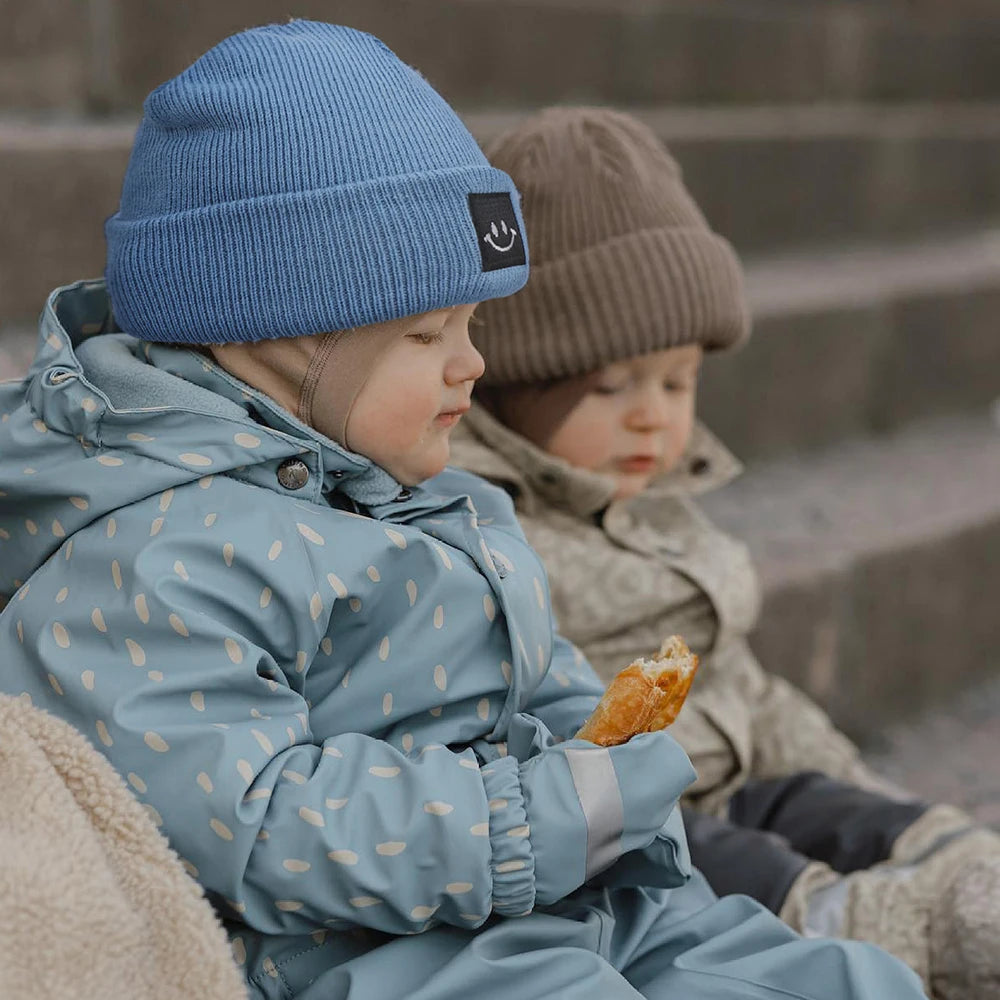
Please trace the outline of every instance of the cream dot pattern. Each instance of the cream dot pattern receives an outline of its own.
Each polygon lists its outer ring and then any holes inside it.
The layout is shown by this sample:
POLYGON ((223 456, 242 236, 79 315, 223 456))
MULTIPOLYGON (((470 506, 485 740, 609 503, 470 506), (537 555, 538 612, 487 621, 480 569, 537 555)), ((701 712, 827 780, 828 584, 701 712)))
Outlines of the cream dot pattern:
POLYGON ((96 459, 100 464, 106 467, 119 467, 124 465, 124 460, 116 456, 106 455, 101 455, 96 459))
POLYGON ((310 616, 314 622, 319 618, 323 611, 323 603, 319 593, 314 593, 310 599, 309 608, 310 616))
POLYGON ((420 905, 415 907, 411 911, 411 918, 418 920, 424 920, 429 918, 436 912, 439 907, 435 906, 420 905))
POLYGON ((347 598, 348 591, 342 580, 335 574, 331 572, 327 574, 327 580, 339 599, 347 598))
POLYGON ((70 503, 76 508, 81 511, 85 511, 89 509, 89 503, 85 498, 78 496, 72 496, 68 498, 70 503))
POLYGON ((98 720, 95 725, 98 737, 103 745, 110 748, 113 744, 113 741, 108 729, 103 720, 98 720))
POLYGON ((450 882, 445 887, 445 891, 450 895, 460 895, 471 891, 474 887, 471 882, 450 882))
POLYGON ((349 898, 349 903, 356 908, 364 908, 380 904, 382 901, 380 898, 371 896, 358 896, 349 898))
POLYGON ((383 715, 388 716, 392 713, 393 697, 390 691, 384 694, 382 704, 382 709, 383 715))
POLYGON ((447 687, 447 673, 446 668, 441 664, 437 664, 434 669, 434 683, 437 688, 442 691, 445 691, 447 687))
POLYGON ((116 590, 121 590, 123 583, 122 571, 118 560, 112 560, 111 567, 112 579, 116 590))
POLYGON ((165 753, 169 751, 169 744, 157 733, 153 731, 147 731, 144 735, 144 743, 157 753, 165 753))
POLYGON ((346 849, 336 849, 327 853, 330 860, 345 865, 357 865, 359 858, 357 853, 352 850, 346 849))
POLYGON ((319 546, 325 546, 325 539, 317 532, 309 526, 303 523, 297 522, 296 527, 300 535, 313 544, 319 546))
POLYGON ((202 771, 197 776, 196 780, 198 785, 206 794, 210 794, 214 789, 212 781, 210 777, 206 772, 202 771))
POLYGON ((212 830, 217 836, 226 841, 233 841, 234 835, 230 829, 219 819, 214 817, 210 820, 209 825, 212 830))
POLYGON ((175 613, 171 613, 168 618, 168 622, 174 631, 183 637, 189 637, 189 631, 183 620, 175 613))
POLYGON ((165 522, 163 517, 157 517, 152 521, 150 528, 150 537, 154 537, 159 534, 165 522))
POLYGON ((324 655, 329 656, 332 654, 333 647, 332 640, 328 637, 324 637, 320 643, 320 649, 324 655))
POLYGON ((234 435, 233 439, 236 444, 242 447, 250 449, 254 449, 259 447, 261 443, 261 438, 246 432, 241 432, 234 435))
POLYGON ((60 521, 57 519, 52 522, 51 530, 54 536, 58 538, 65 538, 65 530, 60 521))
POLYGON ((282 550, 282 544, 280 540, 275 540, 268 549, 267 556, 268 560, 273 562, 278 558, 282 550))
POLYGON ((302 873, 311 870, 311 864, 305 860, 288 858, 282 861, 282 865, 287 871, 298 873, 302 873))
POLYGON ((406 581, 406 590, 410 607, 414 607, 418 593, 417 583, 411 579, 406 581))
POLYGON ((252 782, 255 776, 255 772, 250 762, 244 759, 237 760, 236 768, 241 778, 248 784, 252 782))
POLYGON ((325 820, 321 813, 306 806, 301 806, 298 811, 299 817, 308 824, 317 827, 325 827, 325 820))
POLYGON ((367 770, 370 774, 376 777, 387 778, 394 778, 398 776, 402 769, 397 766, 372 766, 367 770))
POLYGON ((371 581, 375 583, 380 582, 381 578, 379 571, 375 566, 371 565, 366 569, 366 574, 371 581))
POLYGON ((350 799, 346 798, 325 798, 325 804, 326 808, 335 811, 344 807, 350 799))
POLYGON ((234 545, 230 542, 226 542, 223 547, 223 557, 227 567, 232 567, 234 558, 235 550, 234 545))
POLYGON ((251 729, 251 734, 264 752, 270 755, 274 755, 274 748, 270 739, 262 731, 255 729, 251 729))
POLYGON ((178 459, 185 464, 195 467, 206 467, 213 464, 212 459, 199 453, 189 452, 178 454, 178 459))
POLYGON ((178 560, 173 563, 173 569, 176 575, 186 582, 190 580, 189 574, 182 561, 178 560))
POLYGON ((163 513, 167 512, 171 504, 174 497, 174 490, 171 488, 164 491, 159 500, 159 510, 163 513))
POLYGON ((376 845, 376 853, 382 856, 394 856, 398 855, 404 851, 406 847, 406 843, 401 841, 388 841, 376 845))
POLYGON ((146 596, 140 593, 134 598, 134 607, 138 618, 144 624, 148 624, 150 620, 150 616, 146 596))
POLYGON ((403 534, 394 529, 386 528, 385 533, 392 543, 401 549, 406 549, 407 543, 403 534))
POLYGON ((443 547, 437 543, 433 543, 433 546, 446 570, 453 570, 453 564, 449 555, 443 547))
POLYGON ((55 622, 52 626, 52 632, 54 640, 59 647, 66 649, 70 647, 70 638, 67 629, 60 622, 55 622))
POLYGON ((216 523, 218 515, 217 512, 211 512, 205 516, 203 523, 205 527, 212 527, 216 523))
POLYGON ((270 587, 265 586, 262 590, 259 599, 259 605, 261 609, 265 609, 269 606, 272 596, 272 591, 270 587))
POLYGON ((238 664, 242 663, 244 656, 243 651, 239 643, 231 637, 227 637, 224 642, 225 649, 228 657, 234 664, 238 664))
POLYGON ((193 691, 190 696, 190 704, 197 712, 205 712, 205 697, 203 691, 193 691))
POLYGON ((49 672, 48 677, 49 683, 55 693, 60 696, 64 694, 63 690, 57 677, 53 674, 49 672))
POLYGON ((127 779, 129 783, 135 790, 141 794, 145 794, 148 789, 144 780, 133 772, 129 772, 127 779))
POLYGON ((89 691, 93 691, 95 686, 95 672, 89 669, 83 671, 81 675, 81 682, 84 688, 89 691))
POLYGON ((431 801, 424 804, 424 811, 430 815, 444 816, 449 814, 454 811, 454 806, 446 802, 438 801, 431 801))
POLYGON ((62 587, 56 595, 56 603, 63 603, 66 599, 69 593, 68 587, 62 587))
POLYGON ((388 658, 390 654, 390 641, 388 635, 382 638, 379 644, 378 651, 378 656, 381 661, 385 662, 388 658))
POLYGON ((137 667, 141 667, 145 665, 146 661, 146 656, 145 651, 142 646, 131 638, 126 638, 125 643, 132 664, 137 667))
POLYGON ((105 633, 107 632, 107 627, 102 612, 100 608, 94 608, 91 614, 91 620, 93 624, 100 632, 105 633))

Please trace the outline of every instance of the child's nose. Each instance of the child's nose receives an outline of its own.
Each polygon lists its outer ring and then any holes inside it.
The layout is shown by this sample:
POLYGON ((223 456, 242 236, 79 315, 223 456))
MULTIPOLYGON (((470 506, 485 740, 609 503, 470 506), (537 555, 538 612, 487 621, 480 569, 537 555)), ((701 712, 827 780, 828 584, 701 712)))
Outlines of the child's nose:
POLYGON ((481 354, 471 341, 467 341, 461 350, 450 361, 445 371, 445 381, 449 384, 459 384, 466 381, 474 381, 480 378, 485 370, 485 362, 481 354))
POLYGON ((628 414, 627 423, 631 430, 652 431, 662 430, 670 424, 670 410, 668 396, 661 387, 645 390, 628 414))

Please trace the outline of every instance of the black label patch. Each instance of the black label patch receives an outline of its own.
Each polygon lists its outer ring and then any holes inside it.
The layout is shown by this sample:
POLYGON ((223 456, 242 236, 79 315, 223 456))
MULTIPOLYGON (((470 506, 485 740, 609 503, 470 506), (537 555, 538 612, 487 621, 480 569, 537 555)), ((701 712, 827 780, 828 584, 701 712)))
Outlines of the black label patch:
POLYGON ((525 246, 519 223, 516 218, 509 192, 471 193, 468 198, 470 212, 476 232, 484 272, 526 264, 525 246))

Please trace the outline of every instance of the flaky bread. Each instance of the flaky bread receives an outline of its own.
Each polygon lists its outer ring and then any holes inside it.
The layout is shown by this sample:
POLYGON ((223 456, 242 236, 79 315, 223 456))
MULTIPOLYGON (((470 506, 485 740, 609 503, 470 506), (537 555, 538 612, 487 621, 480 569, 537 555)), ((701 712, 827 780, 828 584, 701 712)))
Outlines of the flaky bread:
POLYGON ((604 747, 625 743, 636 734, 663 729, 674 721, 686 698, 698 665, 698 657, 690 651, 680 636, 674 635, 665 640, 659 652, 651 658, 639 658, 620 671, 609 685, 593 713, 575 736, 604 747))

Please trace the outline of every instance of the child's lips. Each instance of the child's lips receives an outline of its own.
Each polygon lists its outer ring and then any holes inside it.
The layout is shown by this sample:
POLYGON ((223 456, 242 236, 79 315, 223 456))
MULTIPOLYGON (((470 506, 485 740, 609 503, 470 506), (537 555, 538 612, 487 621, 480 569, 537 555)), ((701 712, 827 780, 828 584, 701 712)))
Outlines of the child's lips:
POLYGON ((656 469, 658 461, 657 456, 641 455, 633 455, 618 461, 618 466, 620 470, 626 473, 651 473, 656 469))
POLYGON ((438 426, 447 427, 454 426, 460 419, 463 414, 467 412, 470 407, 468 403, 464 405, 450 410, 441 411, 435 418, 435 422, 438 426))

